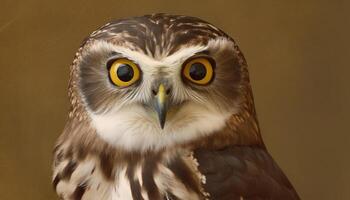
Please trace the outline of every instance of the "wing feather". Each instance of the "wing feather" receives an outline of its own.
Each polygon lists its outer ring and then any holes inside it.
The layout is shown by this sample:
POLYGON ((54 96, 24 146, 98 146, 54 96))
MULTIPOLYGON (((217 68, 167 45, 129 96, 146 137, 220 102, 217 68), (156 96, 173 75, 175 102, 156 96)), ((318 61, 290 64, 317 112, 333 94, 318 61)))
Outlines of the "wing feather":
POLYGON ((195 157, 197 158, 199 165, 198 167, 200 171, 206 178, 205 190, 210 194, 211 199, 226 200, 240 199, 251 200, 263 199, 276 200, 293 200, 300 199, 291 184, 287 178, 268 153, 265 148, 256 146, 234 146, 218 150, 199 149, 195 151, 195 157))

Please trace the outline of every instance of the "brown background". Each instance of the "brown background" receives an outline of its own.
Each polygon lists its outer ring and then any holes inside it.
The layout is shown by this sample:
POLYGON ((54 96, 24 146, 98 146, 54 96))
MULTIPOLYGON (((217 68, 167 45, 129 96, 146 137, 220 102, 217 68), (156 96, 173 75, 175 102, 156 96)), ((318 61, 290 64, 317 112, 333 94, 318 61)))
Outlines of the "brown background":
POLYGON ((55 140, 62 130, 66 119, 68 103, 66 94, 69 66, 74 54, 83 38, 96 28, 105 23, 110 19, 156 12, 165 12, 198 16, 222 28, 238 42, 248 61, 259 117, 264 139, 272 155, 284 170, 303 199, 318 200, 343 200, 350 199, 350 133, 349 129, 350 93, 349 69, 350 49, 350 1, 334 1, 327 3, 320 1, 254 1, 187 1, 183 0, 161 1, 151 1, 117 0, 89 2, 85 0, 67 1, 28 1, 0 0, 0 112, 0 200, 24 199, 37 200, 56 199, 50 183, 51 150, 55 140))

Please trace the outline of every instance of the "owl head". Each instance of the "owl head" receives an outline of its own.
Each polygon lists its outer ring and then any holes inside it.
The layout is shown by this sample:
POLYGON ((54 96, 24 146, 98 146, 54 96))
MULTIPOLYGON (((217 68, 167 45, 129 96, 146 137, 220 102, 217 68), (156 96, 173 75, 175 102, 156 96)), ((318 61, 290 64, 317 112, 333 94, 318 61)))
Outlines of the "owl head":
POLYGON ((98 136, 107 143, 117 148, 133 151, 157 150, 178 145, 185 144, 227 129, 231 125, 227 122, 235 115, 245 113, 252 114, 250 98, 246 98, 251 92, 244 58, 234 41, 222 31, 209 23, 194 17, 158 14, 144 16, 114 21, 103 26, 88 37, 79 50, 73 63, 72 68, 70 87, 70 95, 72 107, 71 118, 83 118, 87 120, 98 136))

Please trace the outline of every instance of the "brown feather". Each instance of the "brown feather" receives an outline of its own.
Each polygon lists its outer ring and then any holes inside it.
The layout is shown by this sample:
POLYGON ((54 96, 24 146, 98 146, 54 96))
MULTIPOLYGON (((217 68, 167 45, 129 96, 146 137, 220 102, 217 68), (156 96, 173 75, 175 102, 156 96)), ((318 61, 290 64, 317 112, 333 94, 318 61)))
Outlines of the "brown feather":
POLYGON ((71 106, 67 123, 62 134, 58 139, 54 152, 54 171, 53 184, 56 190, 61 189, 59 195, 64 199, 82 199, 84 194, 95 190, 100 193, 103 189, 103 184, 114 185, 118 174, 122 169, 126 168, 126 179, 129 181, 133 199, 143 199, 142 190, 146 193, 151 200, 163 199, 167 196, 174 200, 179 198, 180 193, 192 198, 221 200, 230 199, 300 199, 291 184, 267 152, 261 136, 255 110, 253 97, 246 62, 243 55, 234 41, 221 30, 206 22, 197 18, 162 14, 156 14, 114 21, 94 32, 87 38, 79 49, 71 66, 68 94, 71 106), (134 151, 127 151, 109 144, 98 136, 89 116, 86 107, 96 112, 108 107, 112 101, 106 97, 109 93, 91 93, 85 101, 81 94, 81 90, 92 91, 91 86, 95 83, 81 81, 81 75, 88 76, 93 80, 97 79, 88 66, 98 62, 101 57, 105 56, 102 51, 99 58, 83 54, 84 50, 88 49, 98 40, 102 40, 119 45, 123 45, 133 50, 149 53, 153 56, 163 51, 170 55, 182 48, 192 45, 207 44, 209 40, 218 37, 224 37, 234 44, 234 48, 226 49, 216 56, 217 49, 209 49, 206 53, 218 60, 221 67, 215 72, 224 79, 211 85, 213 90, 223 95, 222 108, 233 107, 232 102, 238 102, 239 111, 231 115, 223 129, 184 144, 178 144, 155 151, 142 152, 134 151), (95 160, 90 172, 77 179, 71 180, 76 169, 91 159, 95 160), (98 173, 102 174, 102 180, 94 189, 92 180, 98 173), (135 179, 136 171, 139 167, 142 171, 142 185, 135 179), (157 185, 156 175, 168 185, 165 189, 157 185), (65 188, 67 184, 74 186, 73 190, 65 188), (82 69, 80 64, 85 62, 86 68, 82 69), (116 35, 122 36, 124 40, 117 39, 116 35))

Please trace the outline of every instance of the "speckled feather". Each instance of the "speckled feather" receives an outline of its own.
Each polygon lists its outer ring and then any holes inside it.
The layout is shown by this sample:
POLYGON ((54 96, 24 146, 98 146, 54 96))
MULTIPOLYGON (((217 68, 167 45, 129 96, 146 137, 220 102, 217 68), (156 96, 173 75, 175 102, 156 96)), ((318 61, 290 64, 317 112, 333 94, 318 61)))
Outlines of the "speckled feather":
POLYGON ((58 196, 62 199, 153 199, 213 199, 217 200, 236 199, 300 199, 291 184, 268 153, 262 140, 256 116, 252 92, 246 62, 243 55, 234 41, 222 31, 209 23, 194 17, 155 14, 138 17, 113 21, 103 26, 88 37, 79 49, 71 66, 68 94, 71 105, 67 124, 54 149, 53 184, 58 196), (140 52, 152 58, 163 58, 171 56, 180 50, 193 46, 206 46, 210 41, 223 38, 233 44, 231 49, 225 50, 209 49, 209 54, 217 59, 229 58, 234 74, 227 79, 232 84, 213 83, 213 88, 220 91, 224 97, 214 96, 223 104, 234 102, 237 104, 224 106, 238 107, 235 112, 231 113, 221 129, 178 143, 154 150, 140 151, 136 150, 128 151, 121 147, 115 146, 101 138, 93 124, 90 113, 94 109, 98 110, 101 105, 109 108, 114 100, 110 99, 99 104, 88 102, 81 87, 82 64, 86 58, 84 52, 96 45, 96 41, 104 41, 111 44, 124 47, 136 52, 140 52))

